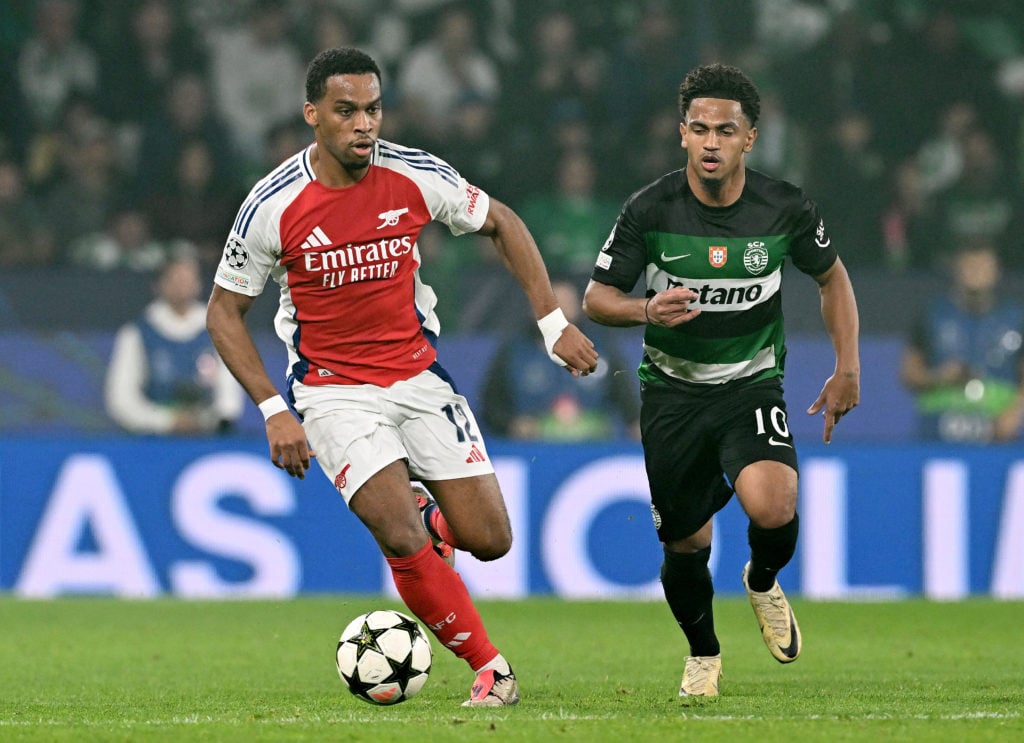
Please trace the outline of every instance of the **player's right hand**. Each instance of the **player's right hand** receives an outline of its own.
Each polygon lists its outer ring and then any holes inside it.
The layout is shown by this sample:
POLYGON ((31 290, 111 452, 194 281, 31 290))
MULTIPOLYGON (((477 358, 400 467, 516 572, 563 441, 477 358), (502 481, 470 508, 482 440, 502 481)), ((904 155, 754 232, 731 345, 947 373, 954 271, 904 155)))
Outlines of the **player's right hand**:
POLYGON ((570 323, 562 331, 560 336, 553 346, 553 352, 567 364, 566 369, 574 376, 586 376, 596 370, 598 358, 598 354, 592 341, 574 324, 570 323))
POLYGON ((691 289, 684 287, 676 286, 654 294, 647 301, 645 308, 645 319, 650 324, 663 327, 674 327, 685 322, 689 322, 701 314, 701 309, 691 309, 690 304, 699 298, 698 294, 691 289))
POLYGON ((290 411, 283 411, 270 417, 266 422, 267 437, 270 447, 270 457, 274 466, 285 471, 291 476, 303 479, 307 470, 311 467, 311 462, 316 453, 310 451, 304 430, 299 422, 290 411))

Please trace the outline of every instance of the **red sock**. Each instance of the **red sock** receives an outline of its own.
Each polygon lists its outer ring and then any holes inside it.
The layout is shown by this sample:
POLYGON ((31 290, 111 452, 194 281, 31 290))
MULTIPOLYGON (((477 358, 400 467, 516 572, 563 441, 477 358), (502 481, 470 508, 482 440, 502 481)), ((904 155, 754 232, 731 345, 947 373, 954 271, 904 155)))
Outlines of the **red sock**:
POLYGON ((387 558, 399 594, 410 611, 428 627, 442 644, 468 663, 473 670, 479 669, 496 656, 499 651, 490 643, 482 621, 460 576, 441 559, 428 542, 419 552, 407 557, 387 558))
POLYGON ((430 515, 430 524, 436 534, 446 543, 455 548, 461 548, 458 540, 454 535, 439 508, 435 508, 430 515))

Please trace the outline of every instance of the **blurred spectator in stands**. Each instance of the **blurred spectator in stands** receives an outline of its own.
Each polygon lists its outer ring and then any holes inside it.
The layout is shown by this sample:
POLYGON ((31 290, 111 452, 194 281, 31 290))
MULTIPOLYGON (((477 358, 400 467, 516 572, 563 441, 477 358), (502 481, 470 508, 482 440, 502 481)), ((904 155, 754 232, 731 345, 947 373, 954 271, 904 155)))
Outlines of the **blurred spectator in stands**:
POLYGON ((507 78, 510 89, 503 101, 503 119, 525 127, 535 148, 538 122, 549 122, 559 110, 570 104, 598 121, 608 105, 607 59, 605 54, 593 39, 581 38, 579 15, 566 7, 554 6, 535 16, 526 16, 526 43, 517 63, 509 71, 507 78))
POLYGON ((301 116, 280 122, 268 131, 262 157, 258 162, 254 163, 234 181, 244 183, 254 183, 287 159, 310 145, 312 141, 310 129, 301 116))
POLYGON ((316 54, 325 49, 344 47, 357 47, 365 50, 377 59, 371 44, 362 39, 359 32, 360 26, 357 20, 360 14, 355 9, 356 3, 346 2, 344 5, 327 1, 305 3, 302 7, 291 8, 297 14, 294 23, 295 31, 292 35, 300 40, 302 59, 312 59, 316 54))
MULTIPOLYGON (((27 107, 19 79, 18 61, 26 41, 32 34, 31 9, 26 4, 0 3, 0 156, 9 156, 27 149, 29 139, 35 128, 35 124, 25 113, 27 107)), ((17 160, 23 162, 23 158, 18 155, 17 160)))
POLYGON ((911 156, 903 159, 898 165, 894 176, 889 182, 887 190, 887 201, 882 214, 881 232, 884 258, 880 268, 899 270, 931 270, 937 268, 935 253, 944 243, 940 216, 932 198, 923 185, 920 166, 917 158, 911 156))
POLYGON ((612 44, 612 54, 609 63, 609 89, 616 91, 611 101, 606 102, 611 133, 623 147, 632 147, 635 143, 635 133, 642 131, 648 112, 675 103, 674 96, 665 92, 679 89, 679 71, 689 69, 702 60, 703 53, 715 43, 713 28, 702 3, 686 4, 685 15, 681 4, 665 0, 647 0, 643 2, 620 5, 620 12, 630 11, 619 44, 612 44))
POLYGON ((263 173, 268 172, 288 158, 312 144, 312 139, 309 127, 301 116, 289 121, 282 122, 269 131, 263 160, 264 166, 263 173))
POLYGON ((215 157, 208 143, 204 139, 196 138, 184 143, 171 181, 162 184, 161 189, 148 200, 145 210, 150 219, 155 237, 164 242, 178 238, 186 240, 196 246, 198 258, 205 273, 211 273, 219 262, 223 249, 223 235, 227 225, 231 224, 234 218, 239 197, 229 183, 219 180, 215 167, 215 157))
POLYGON ((180 5, 188 26, 194 30, 208 49, 213 44, 217 36, 226 30, 244 24, 253 4, 249 0, 230 2, 222 0, 175 0, 176 4, 180 5))
MULTIPOLYGON (((56 185, 63 176, 64 160, 67 148, 75 143, 89 139, 97 129, 110 130, 109 122, 99 114, 96 102, 92 96, 74 92, 65 101, 58 125, 48 128, 34 130, 22 155, 25 169, 26 183, 31 191, 40 192, 56 185)), ((112 144, 116 147, 116 142, 112 139, 112 144)))
POLYGON ((724 3, 726 15, 720 16, 723 23, 738 22, 744 31, 736 35, 740 38, 752 38, 757 46, 768 56, 784 62, 807 52, 820 43, 827 35, 834 21, 836 3, 820 3, 813 0, 747 0, 746 7, 738 7, 736 2, 714 3, 715 7, 724 3))
POLYGON ((24 113, 36 129, 45 130, 57 127, 67 99, 74 92, 92 94, 97 91, 99 79, 99 62, 95 51, 79 38, 80 4, 77 0, 40 0, 36 3, 32 33, 22 46, 17 62, 17 79, 22 97, 27 105, 24 113))
POLYGON ((865 112, 850 110, 831 123, 829 137, 812 156, 815 165, 808 177, 811 182, 805 185, 818 195, 817 201, 823 213, 831 215, 828 226, 832 239, 843 248, 843 260, 846 267, 879 266, 883 259, 881 227, 885 189, 890 174, 876 141, 872 122, 865 112))
POLYGON ((167 261, 168 247, 153 236, 149 218, 143 210, 133 205, 113 210, 105 229, 86 234, 70 243, 68 264, 76 267, 102 271, 126 270, 136 272, 149 272, 157 270, 167 261))
POLYGON ((302 105, 305 76, 305 63, 298 44, 290 35, 292 30, 285 5, 278 0, 256 0, 246 15, 246 22, 239 27, 228 27, 212 35, 210 45, 212 92, 219 116, 226 123, 238 155, 246 163, 257 162, 262 158, 268 132, 278 123, 291 120, 302 105))
MULTIPOLYGON (((599 343, 602 354, 596 371, 584 378, 577 379, 551 364, 542 341, 532 321, 529 326, 523 326, 504 339, 489 364, 482 393, 482 421, 494 434, 512 439, 574 441, 639 438, 639 386, 635 371, 619 357, 611 338, 599 343)), ((591 323, 582 315, 580 291, 574 282, 556 278, 551 281, 559 304, 570 322, 580 322, 588 334, 602 335, 600 327, 591 323)))
POLYGON ((453 112, 452 121, 441 140, 434 141, 421 137, 422 146, 447 161, 460 163, 460 172, 470 182, 489 192, 502 191, 509 194, 506 198, 511 202, 517 193, 510 186, 520 181, 513 172, 522 166, 522 161, 512 160, 504 143, 503 134, 495 129, 498 118, 496 103, 491 99, 473 93, 458 101, 453 112))
POLYGON ((779 86, 772 81, 759 84, 761 95, 761 109, 758 119, 758 128, 757 146, 746 157, 747 166, 802 187, 807 185, 810 155, 807 133, 802 125, 785 109, 779 86))
MULTIPOLYGON (((557 178, 558 163, 562 153, 579 150, 588 151, 606 163, 610 155, 601 147, 606 138, 594 130, 598 128, 591 111, 586 110, 578 101, 570 99, 556 106, 545 119, 544 131, 538 131, 535 126, 529 131, 524 129, 500 141, 499 145, 510 162, 515 164, 504 172, 504 188, 512 193, 519 203, 533 196, 547 184, 554 183, 557 178)), ((615 168, 602 167, 597 174, 597 191, 619 194, 625 183, 630 182, 629 172, 636 165, 637 157, 617 158, 615 168)), ((638 136, 639 141, 629 146, 642 150, 647 144, 638 136)), ((501 120, 504 132, 505 120, 501 120)))
POLYGON ((581 29, 581 14, 567 7, 554 5, 535 15, 525 14, 522 19, 523 49, 516 62, 508 70, 503 81, 504 92, 498 104, 503 135, 495 140, 517 165, 506 169, 504 187, 520 200, 529 197, 540 183, 551 183, 555 176, 555 161, 566 147, 598 147, 593 129, 607 130, 602 126, 607 117, 609 84, 607 56, 601 44, 603 39, 585 35, 581 29))
POLYGON ((1019 192, 1024 186, 1024 47, 1018 56, 1005 62, 1000 71, 1000 82, 1001 88, 1015 110, 1014 121, 1005 129, 998 129, 1006 132, 1008 145, 1012 159, 1013 168, 1016 175, 1015 190, 1019 192))
MULTIPOLYGON (((904 74, 904 67, 893 67, 889 61, 891 53, 889 40, 882 27, 860 5, 847 3, 846 9, 834 15, 817 18, 816 23, 824 20, 827 24, 823 34, 811 47, 797 54, 784 54, 776 60, 772 77, 785 83, 783 98, 786 110, 793 119, 801 122, 808 136, 814 138, 820 133, 825 141, 834 136, 836 124, 846 118, 851 111, 859 111, 871 122, 883 122, 886 129, 890 129, 889 121, 894 114, 893 84, 894 68, 904 74)), ((811 140, 812 153, 830 145, 822 141, 811 140)), ((818 8, 814 12, 828 14, 829 10, 818 8)))
POLYGON ((557 162, 553 188, 540 188, 523 203, 521 215, 536 239, 549 270, 554 274, 575 277, 585 281, 593 269, 595 259, 608 236, 607 226, 614 222, 619 209, 619 201, 603 197, 597 190, 598 165, 586 149, 574 148, 562 153, 557 162))
POLYGON ((610 184, 608 188, 619 194, 629 194, 668 172, 682 167, 685 162, 681 143, 680 118, 677 103, 671 102, 648 112, 636 144, 638 149, 635 157, 629 158, 616 169, 617 184, 610 184))
POLYGON ((98 118, 83 125, 80 131, 67 133, 61 142, 59 175, 45 193, 43 206, 47 221, 54 227, 58 250, 62 257, 66 255, 70 245, 82 237, 105 231, 115 210, 125 197, 127 184, 111 129, 108 123, 98 118))
POLYGON ((445 226, 431 223, 425 226, 417 242, 421 260, 421 277, 429 286, 442 286, 460 301, 439 303, 435 310, 446 332, 488 332, 505 327, 512 315, 507 307, 510 295, 514 297, 517 286, 503 267, 490 239, 472 232, 455 238, 445 226))
POLYGON ((1019 195, 1013 192, 1013 180, 1007 167, 1007 156, 999 150, 997 143, 989 131, 980 126, 971 129, 964 137, 962 150, 964 166, 958 178, 947 188, 936 195, 937 203, 948 248, 954 248, 966 242, 981 240, 995 246, 1005 260, 1019 259, 1020 210, 1019 195))
POLYGON ((103 50, 102 64, 103 96, 106 105, 105 114, 116 121, 136 121, 143 112, 152 111, 163 105, 172 82, 179 74, 190 71, 206 74, 206 56, 196 37, 184 23, 179 13, 179 7, 166 0, 141 0, 127 12, 123 13, 121 29, 111 48, 103 50))
POLYGON ((102 51, 103 113, 115 122, 130 122, 139 128, 146 114, 163 106, 172 83, 180 73, 192 70, 206 75, 206 56, 195 35, 183 20, 180 7, 169 0, 140 0, 122 14, 116 36, 110 40, 110 46, 102 51))
POLYGON ((927 439, 969 443, 1016 440, 1020 438, 1024 419, 1024 354, 1021 347, 1024 330, 1024 305, 1018 297, 1003 297, 1000 290, 1001 268, 998 254, 994 246, 984 241, 977 241, 966 245, 953 256, 950 290, 935 299, 923 314, 907 342, 901 364, 902 381, 915 395, 920 418, 920 434, 927 439))
POLYGON ((0 268, 24 268, 53 265, 56 259, 56 247, 52 230, 44 220, 41 212, 34 200, 26 191, 23 172, 16 161, 9 159, 0 159, 0 268))
POLYGON ((160 273, 154 288, 155 297, 139 318, 123 326, 116 335, 105 384, 105 400, 109 415, 125 430, 138 434, 191 435, 228 432, 243 412, 244 393, 229 373, 212 346, 205 326, 206 308, 200 297, 204 293, 198 262, 185 252, 171 259, 160 273))
POLYGON ((913 23, 898 30, 896 53, 885 73, 896 87, 894 105, 884 110, 887 145, 898 154, 913 151, 931 133, 930 128, 943 116, 951 101, 970 101, 986 126, 1006 126, 1008 103, 998 89, 995 61, 987 58, 971 42, 969 28, 978 29, 977 17, 990 13, 990 6, 954 0, 928 2, 926 12, 916 14, 913 23))
POLYGON ((136 191, 144 198, 150 198, 159 193, 165 183, 173 179, 185 145, 197 139, 206 142, 213 157, 214 177, 218 183, 239 183, 243 172, 237 164, 232 143, 227 133, 227 128, 212 107, 209 88, 204 77, 196 72, 186 72, 177 76, 171 83, 162 106, 151 112, 144 126, 140 148, 141 160, 136 172, 136 191))
POLYGON ((918 160, 921 177, 921 185, 925 192, 932 195, 951 186, 960 176, 965 166, 963 147, 967 132, 980 125, 978 111, 972 102, 964 99, 952 99, 946 101, 943 108, 934 121, 935 130, 927 131, 925 136, 918 143, 915 155, 918 160))
POLYGON ((410 125, 416 127, 429 141, 436 142, 450 132, 458 102, 474 95, 494 100, 500 92, 500 70, 497 62, 478 45, 480 37, 473 3, 452 3, 440 11, 430 36, 412 48, 400 63, 397 82, 400 102, 410 125))

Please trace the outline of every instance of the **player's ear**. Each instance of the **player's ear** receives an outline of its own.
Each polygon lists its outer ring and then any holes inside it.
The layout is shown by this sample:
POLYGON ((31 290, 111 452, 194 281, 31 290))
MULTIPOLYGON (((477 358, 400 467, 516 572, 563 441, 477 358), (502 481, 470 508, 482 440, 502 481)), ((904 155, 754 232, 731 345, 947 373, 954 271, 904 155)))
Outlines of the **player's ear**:
POLYGON ((308 101, 304 103, 303 110, 303 115, 306 123, 312 127, 317 126, 318 122, 316 105, 308 101))
POLYGON ((685 121, 680 123, 679 128, 680 135, 681 139, 681 146, 683 149, 687 149, 686 138, 686 125, 685 121))
POLYGON ((747 139, 744 146, 743 151, 749 153, 752 149, 755 141, 757 137, 758 131, 756 127, 751 127, 747 135, 747 139))

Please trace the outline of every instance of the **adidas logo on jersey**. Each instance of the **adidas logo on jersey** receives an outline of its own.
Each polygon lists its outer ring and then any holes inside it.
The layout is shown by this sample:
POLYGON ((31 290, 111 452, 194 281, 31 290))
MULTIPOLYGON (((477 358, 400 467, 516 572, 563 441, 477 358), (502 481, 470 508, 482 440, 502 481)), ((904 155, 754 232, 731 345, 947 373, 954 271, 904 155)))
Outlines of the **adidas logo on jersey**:
POLYGON ((474 443, 471 448, 470 455, 466 460, 467 463, 481 462, 486 461, 486 457, 483 454, 474 443))
POLYGON ((408 212, 409 208, 401 208, 383 212, 378 215, 378 219, 382 219, 382 223, 375 229, 379 230, 382 229, 386 226, 396 226, 400 217, 408 212))
POLYGON ((320 226, 317 226, 301 245, 301 249, 308 249, 328 245, 332 242, 320 226))

